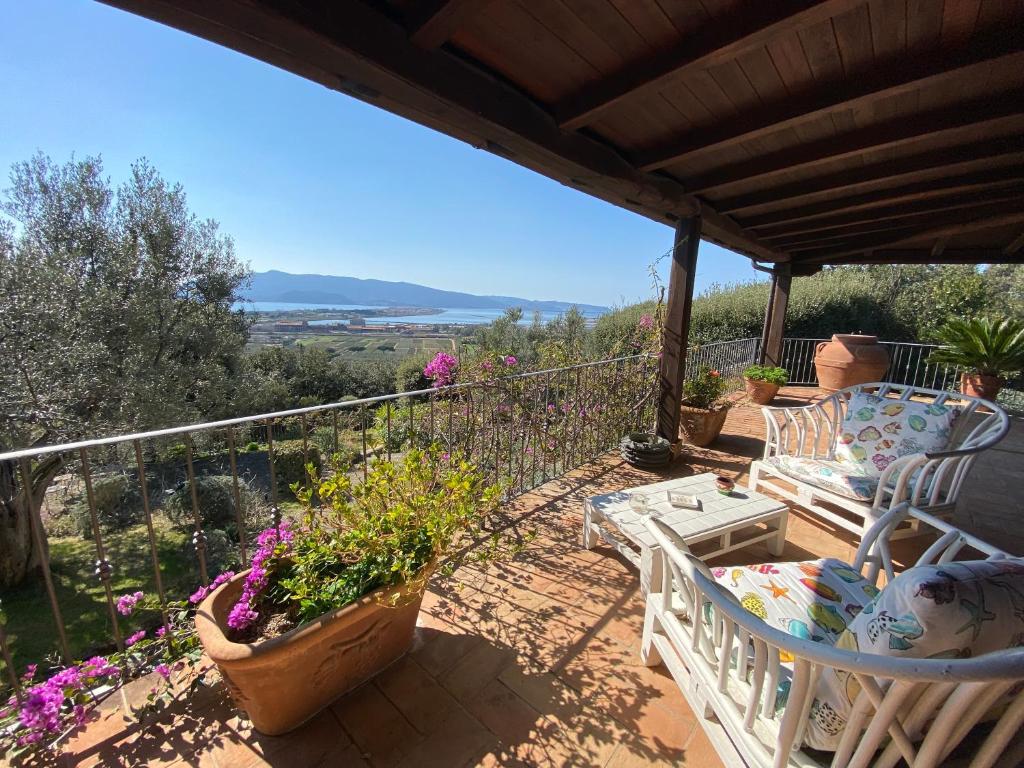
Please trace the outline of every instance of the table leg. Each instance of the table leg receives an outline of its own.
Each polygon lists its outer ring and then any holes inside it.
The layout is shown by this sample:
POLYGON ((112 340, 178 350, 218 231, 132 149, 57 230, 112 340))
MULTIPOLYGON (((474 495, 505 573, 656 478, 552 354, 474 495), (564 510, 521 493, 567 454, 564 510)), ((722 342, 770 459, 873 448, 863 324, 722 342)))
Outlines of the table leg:
POLYGON ((594 518, 594 513, 591 505, 588 500, 584 505, 583 521, 582 544, 584 549, 592 549, 598 542, 599 537, 596 528, 597 522, 594 518))
POLYGON ((783 554, 788 524, 789 511, 785 509, 780 515, 777 522, 777 528, 778 532, 776 536, 768 540, 767 546, 770 554, 774 556, 780 556, 783 554))
POLYGON ((645 596, 652 592, 660 592, 662 587, 663 573, 661 552, 660 547, 648 547, 641 544, 640 565, 641 594, 645 596))

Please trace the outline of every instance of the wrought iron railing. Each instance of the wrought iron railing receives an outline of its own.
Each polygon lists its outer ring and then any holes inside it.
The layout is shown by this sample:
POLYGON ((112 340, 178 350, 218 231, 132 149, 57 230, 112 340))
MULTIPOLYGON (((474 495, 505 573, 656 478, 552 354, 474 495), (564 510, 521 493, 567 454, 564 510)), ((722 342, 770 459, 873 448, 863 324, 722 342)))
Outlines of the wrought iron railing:
POLYGON ((29 487, 38 495, 40 470, 49 464, 44 501, 28 503, 33 543, 40 567, 22 586, 4 591, 0 626, 0 681, 18 690, 17 670, 37 658, 27 658, 18 639, 40 631, 53 639, 50 649, 66 661, 125 646, 116 606, 116 591, 140 589, 157 595, 165 613, 169 601, 186 597, 196 581, 206 584, 219 570, 247 564, 249 534, 288 511, 295 498, 288 486, 303 476, 306 463, 322 464, 328 455, 342 454, 354 473, 365 475, 373 457, 394 457, 414 446, 440 445, 444 450, 464 452, 513 497, 588 462, 616 445, 623 433, 653 427, 658 361, 651 355, 638 355, 439 388, 290 410, 0 454, 0 471, 7 472, 10 505, 29 487), (96 580, 92 585, 64 583, 73 576, 53 561, 56 553, 88 541, 96 580), (68 599, 90 587, 96 592, 87 617, 80 601, 67 605, 68 599), (122 530, 134 531, 134 542, 147 553, 124 553, 122 530), (90 625, 103 631, 101 640, 83 629, 90 625), (76 531, 67 531, 67 518, 78 519, 76 531), (219 509, 218 528, 213 528, 212 510, 219 509), (52 621, 39 616, 41 604, 52 621))
POLYGON ((711 343, 692 347, 687 354, 686 377, 693 377, 702 367, 706 366, 726 376, 738 376, 748 366, 757 361, 762 339, 753 337, 744 339, 711 343))

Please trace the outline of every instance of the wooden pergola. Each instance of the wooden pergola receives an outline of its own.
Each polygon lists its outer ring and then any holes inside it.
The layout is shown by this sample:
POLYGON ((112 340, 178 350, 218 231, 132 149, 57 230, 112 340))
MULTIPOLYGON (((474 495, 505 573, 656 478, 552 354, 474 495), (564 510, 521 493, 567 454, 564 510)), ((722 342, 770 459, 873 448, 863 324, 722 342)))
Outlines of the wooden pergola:
POLYGON ((770 267, 774 279, 763 335, 767 360, 779 359, 790 280, 833 264, 1022 262, 1024 254, 1024 6, 1019 0, 428 0, 102 0, 108 3, 214 41, 468 142, 592 195, 676 227, 662 367, 659 432, 675 440, 698 244, 703 237, 770 267))

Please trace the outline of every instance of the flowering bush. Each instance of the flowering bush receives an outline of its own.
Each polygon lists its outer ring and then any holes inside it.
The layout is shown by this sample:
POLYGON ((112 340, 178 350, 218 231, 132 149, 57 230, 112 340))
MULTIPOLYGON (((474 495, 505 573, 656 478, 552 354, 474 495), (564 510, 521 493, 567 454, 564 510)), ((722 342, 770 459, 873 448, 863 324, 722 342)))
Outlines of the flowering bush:
POLYGON ((732 383, 718 371, 707 366, 702 366, 696 376, 684 382, 683 387, 683 404, 695 408, 709 410, 728 406, 722 399, 733 387, 732 383))
POLYGON ((458 360, 453 356, 447 353, 439 352, 435 356, 425 367, 423 372, 432 382, 432 386, 436 388, 446 386, 455 383, 456 372, 459 366, 458 360))
MULTIPOLYGON (((145 704, 133 713, 141 717, 178 696, 188 696, 195 688, 205 684, 205 673, 196 673, 202 654, 192 619, 193 611, 187 602, 172 602, 167 605, 167 623, 158 627, 151 638, 145 629, 136 630, 124 640, 124 650, 67 665, 54 666, 46 679, 38 680, 39 664, 30 665, 20 679, 22 694, 21 700, 12 695, 0 708, 0 755, 14 757, 27 752, 45 753, 57 750, 62 739, 91 720, 99 703, 108 695, 126 683, 148 673, 156 673, 156 679, 147 696, 145 704), (180 684, 187 679, 189 684, 183 688, 180 684)), ((116 602, 117 612, 123 616, 130 616, 138 610, 159 608, 157 600, 138 591, 120 596, 116 602)), ((207 593, 226 581, 232 574, 228 573, 218 577, 209 587, 201 588, 194 596, 207 593)))
POLYGON ((451 553, 464 536, 477 532, 481 521, 493 511, 500 498, 500 487, 486 485, 481 473, 470 463, 435 448, 410 450, 401 462, 374 462, 364 482, 353 483, 346 466, 337 464, 329 477, 322 479, 311 471, 309 487, 294 489, 308 510, 300 527, 288 524, 264 530, 242 595, 229 614, 228 624, 235 641, 252 640, 261 634, 261 620, 279 616, 278 628, 289 628, 346 605, 379 588, 406 584, 406 596, 421 592, 436 562, 451 553))

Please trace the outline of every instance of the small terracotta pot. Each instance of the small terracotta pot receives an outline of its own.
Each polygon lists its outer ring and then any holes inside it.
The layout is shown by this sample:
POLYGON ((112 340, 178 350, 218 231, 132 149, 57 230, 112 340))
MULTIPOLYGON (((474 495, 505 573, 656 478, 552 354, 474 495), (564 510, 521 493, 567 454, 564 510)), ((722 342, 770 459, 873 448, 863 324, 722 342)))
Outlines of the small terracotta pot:
POLYGON ((405 654, 412 642, 423 589, 391 588, 370 593, 354 603, 326 614, 275 638, 251 643, 235 643, 227 638, 227 616, 242 591, 246 570, 215 591, 197 607, 195 622, 199 638, 208 656, 215 662, 236 705, 247 713, 255 729, 265 735, 279 735, 295 729, 343 694, 371 678, 405 654), (399 608, 391 608, 387 603, 389 595, 400 594, 399 608))
POLYGON ((963 394, 988 400, 994 402, 1006 381, 1000 377, 975 373, 962 373, 960 389, 963 394))
POLYGON ((819 343, 816 348, 814 362, 819 385, 823 390, 834 391, 859 384, 882 381, 888 369, 889 357, 885 347, 879 344, 876 336, 857 334, 834 334, 831 341, 819 343))
POLYGON ((759 405, 767 405, 773 401, 781 386, 765 381, 751 379, 744 377, 745 390, 750 400, 759 405))
POLYGON ((730 495, 735 487, 735 481, 723 475, 718 475, 715 479, 716 490, 723 495, 730 495))
POLYGON ((714 410, 701 409, 683 405, 681 409, 680 420, 680 434, 685 441, 695 446, 702 447, 709 445, 719 437, 728 413, 728 405, 714 410))

